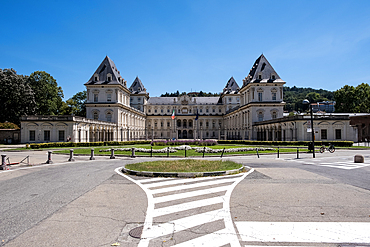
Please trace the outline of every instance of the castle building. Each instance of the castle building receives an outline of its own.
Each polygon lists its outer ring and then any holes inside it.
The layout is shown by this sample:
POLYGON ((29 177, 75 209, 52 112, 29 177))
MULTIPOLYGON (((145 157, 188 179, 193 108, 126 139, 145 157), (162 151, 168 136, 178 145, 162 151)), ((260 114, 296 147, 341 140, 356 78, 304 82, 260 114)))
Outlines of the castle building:
MULTIPOLYGON (((54 142, 70 140, 74 142, 119 141, 153 139, 219 139, 262 140, 297 140, 306 136, 297 134, 297 122, 291 123, 290 119, 282 121, 284 104, 283 97, 283 87, 285 83, 276 72, 263 54, 255 62, 240 87, 233 77, 228 80, 220 95, 216 97, 198 97, 196 93, 174 97, 150 97, 142 81, 137 76, 129 88, 114 62, 106 56, 91 77, 85 84, 87 93, 86 108, 86 117, 68 116, 21 116, 21 142, 25 143, 40 142, 54 142)), ((349 139, 344 135, 336 134, 337 139, 349 139)), ((349 123, 341 123, 349 127, 349 123)), ((353 134, 352 130, 346 132, 353 134)))

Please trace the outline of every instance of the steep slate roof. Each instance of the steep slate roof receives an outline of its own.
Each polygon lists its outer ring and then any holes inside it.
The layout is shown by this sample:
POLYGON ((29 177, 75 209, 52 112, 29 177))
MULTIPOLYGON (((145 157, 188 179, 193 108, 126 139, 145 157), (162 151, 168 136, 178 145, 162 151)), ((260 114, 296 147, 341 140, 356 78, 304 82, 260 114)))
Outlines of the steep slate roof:
POLYGON ((129 90, 132 92, 130 93, 137 94, 142 93, 146 94, 146 89, 139 78, 137 76, 134 81, 130 87, 129 90))
POLYGON ((228 81, 224 89, 223 90, 223 94, 234 94, 238 92, 240 88, 239 87, 234 78, 232 76, 228 81))
MULTIPOLYGON (((160 105, 162 104, 167 105, 176 104, 180 104, 177 97, 150 97, 147 102, 149 104, 156 105, 160 105), (176 103, 174 103, 174 98, 176 101, 176 103)), ((190 104, 217 104, 219 99, 219 97, 192 97, 192 102, 191 100, 190 104), (194 98, 196 101, 196 103, 194 103, 194 98)))
POLYGON ((121 76, 120 73, 112 60, 107 56, 106 56, 100 65, 90 79, 85 85, 103 85, 107 84, 108 85, 119 84, 123 84, 124 80, 121 76), (108 81, 108 76, 106 76, 110 73, 112 77, 110 81, 108 81), (98 79, 99 80, 95 81, 95 76, 98 75, 98 79))
POLYGON ((243 86, 247 85, 248 83, 261 82, 283 82, 279 76, 271 65, 263 54, 261 56, 257 58, 257 59, 253 65, 248 75, 244 80, 243 78, 243 86), (272 75, 274 75, 276 79, 272 79, 272 75), (261 79, 259 79, 259 75, 261 75, 261 79))

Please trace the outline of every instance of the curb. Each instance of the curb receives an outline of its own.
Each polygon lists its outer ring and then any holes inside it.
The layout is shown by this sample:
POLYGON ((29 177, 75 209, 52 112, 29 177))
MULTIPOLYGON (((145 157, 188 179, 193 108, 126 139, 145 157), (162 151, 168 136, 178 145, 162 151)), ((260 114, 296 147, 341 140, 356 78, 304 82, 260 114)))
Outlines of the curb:
POLYGON ((243 165, 241 168, 237 169, 223 171, 205 172, 159 172, 139 171, 131 170, 124 167, 122 168, 122 172, 132 175, 150 177, 174 177, 189 178, 200 177, 215 176, 228 175, 242 172, 246 169, 243 165))

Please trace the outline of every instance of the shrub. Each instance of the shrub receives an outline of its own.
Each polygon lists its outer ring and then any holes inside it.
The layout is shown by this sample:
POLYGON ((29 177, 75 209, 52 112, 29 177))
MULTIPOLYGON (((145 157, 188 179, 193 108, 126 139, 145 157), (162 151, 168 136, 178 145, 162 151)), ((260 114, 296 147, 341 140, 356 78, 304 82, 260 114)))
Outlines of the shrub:
POLYGON ((31 149, 47 148, 58 147, 84 147, 101 146, 122 145, 146 144, 150 144, 150 141, 124 141, 120 142, 116 141, 108 141, 104 142, 81 142, 77 143, 71 142, 60 142, 40 143, 33 143, 29 145, 31 149))
POLYGON ((151 144, 153 146, 163 146, 170 145, 168 146, 183 145, 194 145, 207 146, 211 146, 218 145, 217 141, 215 140, 172 140, 168 141, 164 140, 154 140, 156 141, 152 141, 151 144))
MULTIPOLYGON (((308 146, 310 142, 311 141, 265 141, 245 140, 219 140, 218 143, 221 144, 231 144, 252 145, 258 145, 277 146, 308 146)), ((353 143, 352 141, 315 141, 315 146, 322 145, 322 144, 327 145, 330 143, 337 147, 350 147, 354 144, 353 143)))

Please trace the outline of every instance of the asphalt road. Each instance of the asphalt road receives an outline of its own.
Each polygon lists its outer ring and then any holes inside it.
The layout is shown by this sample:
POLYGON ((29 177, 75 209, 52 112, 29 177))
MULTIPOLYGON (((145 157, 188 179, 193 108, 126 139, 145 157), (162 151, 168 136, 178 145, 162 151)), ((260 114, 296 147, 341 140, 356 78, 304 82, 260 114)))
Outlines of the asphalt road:
MULTIPOLYGON (((0 173, 0 246, 109 246, 117 241, 122 246, 137 246, 138 240, 127 236, 130 230, 144 223, 148 204, 145 192, 134 182, 117 174, 114 170, 126 163, 137 162, 141 159, 125 159, 71 162, 9 171, 0 173)), ((277 160, 274 156, 249 157, 226 157, 256 169, 250 174, 238 183, 231 194, 230 209, 235 228, 244 222, 370 222, 370 167, 366 164, 362 167, 352 168, 353 154, 361 152, 366 158, 370 155, 370 151, 344 151, 333 154, 318 154, 315 161, 308 155, 296 160, 293 155, 286 155, 277 160)), ((243 232, 238 232, 241 245, 273 245, 269 240, 253 241, 243 238, 243 232)), ((177 237, 170 235, 179 243, 189 241, 189 234, 195 234, 192 227, 188 232, 177 237)), ((207 224, 201 229, 204 234, 223 228, 217 220, 218 226, 207 224)), ((150 246, 171 246, 173 242, 161 239, 152 242, 150 246)), ((284 245, 302 246, 287 239, 284 245)), ((328 242, 321 246, 337 246, 337 244, 328 242)), ((132 177, 137 181, 143 178, 132 177)), ((194 213, 186 211, 187 216, 194 213)), ((205 201, 206 196, 199 198, 205 201)), ((218 210, 217 205, 213 210, 218 210)))

